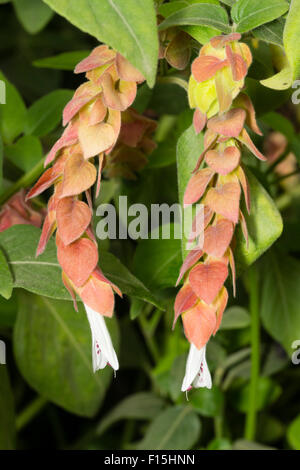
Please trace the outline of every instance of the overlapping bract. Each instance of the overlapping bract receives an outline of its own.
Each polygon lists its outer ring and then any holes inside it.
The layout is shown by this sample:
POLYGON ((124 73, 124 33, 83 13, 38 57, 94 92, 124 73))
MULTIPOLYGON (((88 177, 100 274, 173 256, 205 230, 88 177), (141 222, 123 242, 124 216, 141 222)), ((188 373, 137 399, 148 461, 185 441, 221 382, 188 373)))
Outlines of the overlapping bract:
POLYGON ((243 143, 261 160, 266 159, 254 145, 245 128, 246 123, 256 134, 261 134, 256 122, 254 108, 248 96, 240 92, 244 84, 244 79, 251 62, 251 53, 247 45, 239 42, 240 34, 234 33, 227 36, 219 36, 214 38, 200 50, 199 57, 192 63, 192 74, 189 84, 189 98, 191 107, 195 108, 194 119, 195 132, 199 132, 206 126, 204 138, 204 149, 188 184, 184 196, 184 207, 200 201, 204 206, 204 230, 204 247, 194 249, 189 253, 182 266, 178 282, 184 277, 184 283, 177 295, 175 303, 175 322, 181 314, 186 337, 199 351, 205 346, 211 336, 218 331, 228 299, 228 293, 224 284, 230 272, 235 285, 235 267, 232 247, 235 227, 238 223, 242 224, 243 232, 247 240, 247 229, 244 216, 240 209, 241 194, 244 193, 247 210, 250 211, 250 197, 247 179, 241 164, 241 152, 243 143))
POLYGON ((25 199, 26 194, 24 189, 22 189, 14 194, 2 207, 0 213, 0 232, 1 232, 15 225, 24 224, 33 225, 37 227, 41 227, 45 215, 45 211, 43 209, 39 209, 34 208, 30 202, 26 202, 25 199))
MULTIPOLYGON (((135 98, 138 84, 145 79, 126 59, 105 45, 101 45, 93 50, 91 54, 77 65, 74 72, 79 73, 85 72, 88 80, 79 87, 71 100, 66 106, 63 113, 64 132, 48 154, 45 165, 54 162, 53 166, 47 169, 27 195, 27 199, 35 197, 54 184, 54 193, 48 202, 48 209, 36 255, 42 253, 51 235, 56 231, 57 256, 63 271, 62 275, 64 284, 69 291, 76 306, 76 294, 78 294, 86 305, 94 311, 109 317, 113 314, 114 304, 114 291, 121 295, 121 291, 105 277, 98 266, 98 247, 91 228, 92 210, 90 187, 97 182, 96 193, 98 194, 101 182, 101 174, 107 160, 110 174, 119 173, 114 170, 117 161, 126 162, 126 153, 122 152, 122 146, 126 145, 142 153, 140 149, 147 153, 153 143, 149 137, 153 129, 152 121, 129 109, 135 98), (121 141, 116 146, 119 136, 121 141), (95 165, 98 161, 98 172, 95 165), (87 202, 82 201, 84 195, 87 202)), ((141 164, 135 157, 133 170, 139 169, 141 164)))

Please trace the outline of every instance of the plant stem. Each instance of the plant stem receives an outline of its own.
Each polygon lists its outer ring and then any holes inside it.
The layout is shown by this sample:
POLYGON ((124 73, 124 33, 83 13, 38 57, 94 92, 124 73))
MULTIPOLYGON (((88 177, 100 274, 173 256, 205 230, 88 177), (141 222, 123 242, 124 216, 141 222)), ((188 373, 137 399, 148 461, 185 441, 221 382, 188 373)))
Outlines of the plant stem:
POLYGON ((184 79, 180 77, 176 76, 165 76, 161 77, 158 77, 157 81, 160 83, 164 83, 175 84, 179 86, 185 90, 186 92, 188 89, 188 82, 184 79))
POLYGON ((260 331, 259 308, 259 302, 258 275, 257 266, 253 265, 249 270, 249 285, 250 303, 249 308, 251 316, 251 374, 250 381, 249 400, 245 426, 245 439, 250 440, 255 440, 256 430, 256 417, 257 412, 256 407, 258 383, 260 366, 260 331))
POLYGON ((143 314, 138 316, 138 321, 142 332, 149 350, 155 363, 159 362, 160 354, 158 348, 153 339, 150 326, 149 325, 147 320, 143 314))
POLYGON ((23 175, 20 179, 13 184, 0 195, 0 205, 1 205, 14 194, 20 189, 23 188, 30 186, 40 175, 42 172, 44 168, 44 158, 43 158, 29 171, 23 175))
POLYGON ((17 431, 20 431, 42 410, 47 403, 48 401, 44 398, 40 396, 39 396, 31 402, 16 418, 16 427, 17 431))

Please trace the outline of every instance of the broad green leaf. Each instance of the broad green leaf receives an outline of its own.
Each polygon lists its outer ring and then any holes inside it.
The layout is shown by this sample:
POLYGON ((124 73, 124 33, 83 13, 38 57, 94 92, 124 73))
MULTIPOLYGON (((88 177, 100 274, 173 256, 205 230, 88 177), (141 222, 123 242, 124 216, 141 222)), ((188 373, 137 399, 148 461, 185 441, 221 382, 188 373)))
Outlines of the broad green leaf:
POLYGON ((15 449, 15 415, 13 397, 13 392, 9 380, 7 366, 5 365, 0 365, 0 450, 11 450, 15 449))
POLYGON ((217 0, 174 0, 176 1, 172 1, 169 3, 165 3, 159 6, 159 13, 165 17, 167 17, 176 12, 186 7, 194 4, 198 4, 202 3, 219 5, 219 1, 217 0))
POLYGON ((207 447, 207 450, 230 450, 232 449, 232 445, 228 438, 216 438, 211 441, 210 442, 207 447))
POLYGON ((242 307, 238 306, 233 306, 226 309, 226 310, 223 316, 221 325, 219 329, 226 330, 239 329, 249 327, 251 322, 250 316, 246 309, 242 307))
POLYGON ((294 127, 290 120, 283 116, 283 115, 276 112, 271 112, 266 114, 262 117, 262 121, 272 128, 272 129, 277 131, 280 132, 286 136, 289 142, 290 144, 296 136, 295 137, 295 132, 294 127))
MULTIPOLYGON (((192 125, 187 129, 186 129, 178 140, 176 153, 177 157, 177 169, 178 183, 179 201, 182 207, 183 205, 183 199, 185 190, 197 161, 203 149, 203 133, 196 135, 193 125, 192 125)), ((183 260, 188 253, 186 249, 187 238, 183 234, 182 241, 182 254, 183 260)))
POLYGON ((220 0, 220 2, 228 6, 232 6, 239 0, 220 0))
POLYGON ((256 38, 265 42, 281 46, 283 45, 283 33, 285 22, 284 18, 279 18, 267 24, 265 24, 253 30, 253 34, 256 38))
POLYGON ((61 120, 63 110, 68 101, 72 98, 73 92, 70 90, 60 89, 62 90, 56 90, 44 96, 38 100, 28 109, 27 118, 25 126, 25 134, 41 137, 51 132, 58 125, 61 120))
POLYGON ((0 80, 4 80, 6 87, 6 104, 4 105, 0 104, 0 132, 2 136, 4 143, 10 143, 24 130, 24 126, 26 115, 26 110, 25 105, 22 98, 15 87, 7 80, 0 70, 0 80))
POLYGON ((300 27, 300 0, 292 0, 286 22, 283 34, 283 40, 285 52, 287 56, 290 66, 292 70, 292 80, 299 78, 300 74, 300 48, 298 43, 299 39, 300 27))
POLYGON ((189 395, 189 403, 193 408, 196 412, 203 416, 212 417, 220 415, 221 410, 224 402, 223 394, 219 388, 214 385, 211 389, 203 388, 196 389, 192 391, 189 395))
POLYGON ((261 451, 268 450, 276 450, 272 447, 268 446, 253 441, 249 441, 244 439, 240 439, 236 441, 235 441, 232 448, 234 450, 257 450, 261 451))
POLYGON ((112 0, 102 0, 101 2, 94 0, 76 0, 76 2, 69 0, 44 0, 50 7, 58 13, 63 16, 81 30, 90 34, 115 49, 123 55, 136 67, 144 74, 150 87, 154 86, 156 72, 158 53, 158 41, 156 23, 156 16, 154 6, 152 0, 112 0))
POLYGON ((278 90, 284 90, 290 88, 294 80, 300 76, 300 49, 298 45, 298 41, 300 29, 300 0, 292 0, 286 21, 283 33, 283 42, 285 54, 286 54, 285 61, 281 70, 273 76, 260 82, 267 87, 278 90))
POLYGON ((201 44, 205 44, 210 41, 210 39, 216 36, 221 34, 221 31, 218 29, 205 26, 195 26, 191 25, 189 26, 183 26, 181 29, 188 33, 189 35, 201 44))
POLYGON ((292 347, 292 343, 300 338, 300 324, 299 311, 300 293, 298 288, 300 280, 300 262, 296 259, 284 255, 279 257, 275 253, 271 252, 264 260, 262 274, 263 278, 260 311, 264 326, 270 335, 276 340, 280 342, 290 356, 295 351, 292 347))
POLYGON ((138 444, 137 449, 142 450, 186 450, 192 448, 199 436, 200 430, 200 422, 198 417, 190 406, 173 406, 175 407, 170 407, 157 416, 147 429, 146 434, 142 441, 138 444))
POLYGON ((250 97, 252 101, 255 108, 257 117, 259 117, 269 112, 277 109, 290 98, 291 92, 290 90, 273 90, 264 86, 257 80, 248 77, 246 80, 246 92, 250 97))
POLYGON ((82 60, 89 55, 90 51, 88 50, 81 50, 79 51, 75 51, 62 53, 54 56, 38 59, 33 62, 33 65, 40 68, 46 68, 64 70, 69 70, 73 71, 76 65, 82 60))
POLYGON ((243 202, 242 209, 246 220, 249 236, 249 243, 248 248, 243 236, 240 225, 237 227, 236 236, 237 243, 234 252, 235 259, 238 273, 249 266, 265 252, 277 239, 281 235, 283 227, 281 216, 274 202, 267 192, 251 172, 248 169, 246 172, 250 187, 251 205, 251 213, 248 215, 243 202))
POLYGON ((135 319, 143 312, 144 308, 144 302, 136 298, 132 298, 130 304, 130 313, 129 311, 130 319, 133 320, 135 319))
POLYGON ((228 20, 228 16, 226 11, 222 6, 207 4, 198 4, 196 5, 191 5, 172 14, 159 25, 159 30, 163 30, 173 26, 202 25, 212 27, 224 32, 227 33, 231 31, 228 20))
POLYGON ((111 253, 103 252, 100 259, 100 265, 102 270, 106 276, 120 288, 123 293, 129 296, 135 297, 139 299, 152 304, 160 309, 163 309, 162 305, 157 300, 143 283, 136 277, 113 255, 111 253))
POLYGON ((292 71, 289 65, 286 65, 281 71, 274 75, 269 78, 260 81, 261 84, 266 87, 276 90, 284 90, 289 89, 292 83, 292 71))
MULTIPOLYGON (((279 397, 281 395, 282 391, 281 387, 273 380, 267 377, 260 377, 258 382, 255 407, 257 411, 261 410, 275 402, 279 397)), ((248 411, 249 402, 250 384, 248 383, 238 389, 233 391, 232 392, 232 402, 235 408, 239 410, 240 412, 245 413, 248 411)))
POLYGON ((13 5, 18 19, 26 31, 31 34, 35 34, 42 30, 51 19, 53 15, 53 11, 46 5, 40 0, 12 0, 13 5))
MULTIPOLYGON (((41 232, 38 228, 28 225, 16 225, 1 233, 0 234, 0 245, 6 256, 14 278, 14 287, 20 287, 34 293, 57 299, 63 299, 70 300, 69 295, 64 286, 61 280, 61 269, 57 260, 55 243, 53 239, 50 240, 44 253, 37 258, 35 254, 41 232)), ((100 265, 105 275, 121 289, 124 294, 136 297, 148 302, 152 303, 160 308, 156 300, 145 286, 136 277, 132 275, 122 263, 113 255, 104 251, 101 255, 100 265)))
POLYGON ((291 447, 296 450, 300 450, 300 415, 298 415, 291 423, 288 428, 287 433, 287 439, 291 447))
POLYGON ((6 259, 1 249, 0 252, 0 295, 2 295, 5 299, 9 299, 11 297, 13 288, 13 280, 9 265, 8 264, 6 259))
POLYGON ((3 177, 3 143, 1 135, 0 136, 0 192, 2 191, 3 177))
MULTIPOLYGON (((179 269, 181 265, 181 240, 174 238, 174 224, 167 224, 149 233, 149 238, 140 241, 136 250, 134 260, 134 271, 138 278, 142 280, 149 289, 170 287, 175 285, 179 273, 179 269), (161 238, 162 230, 166 237, 170 234, 169 238, 161 238), (160 238, 154 239, 155 236, 160 238)), ((178 226, 178 234, 180 234, 180 226, 178 226)))
POLYGON ((28 135, 20 138, 15 144, 9 145, 5 147, 5 154, 8 159, 14 163, 17 167, 26 172, 32 169, 43 157, 43 151, 41 143, 39 139, 34 136, 28 135))
MULTIPOLYGON (((112 373, 112 369, 108 367, 101 371, 94 373, 92 369, 91 336, 89 324, 82 304, 79 305, 79 313, 75 312, 71 302, 56 301, 42 297, 22 293, 19 305, 19 311, 14 330, 14 352, 18 367, 25 380, 42 396, 73 413, 83 416, 93 416, 97 411, 105 395, 112 373)), ((118 332, 116 319, 106 320, 111 333, 114 346, 118 349, 118 332)))
POLYGON ((149 392, 140 392, 127 397, 121 401, 100 421, 96 431, 97 435, 99 435, 106 431, 111 425, 120 420, 126 419, 143 420, 152 420, 161 412, 165 404, 163 399, 149 392))
MULTIPOLYGON (((159 13, 166 18, 172 14, 190 5, 202 3, 219 5, 219 0, 180 0, 169 3, 162 4, 159 9, 159 13)), ((209 41, 212 37, 217 35, 221 32, 219 29, 213 28, 206 26, 184 26, 180 29, 182 29, 199 42, 203 44, 209 41)))
POLYGON ((14 290, 11 297, 10 296, 9 302, 4 298, 0 296, 0 328, 5 327, 12 328, 14 324, 16 319, 18 306, 17 296, 17 292, 18 291, 14 290))
POLYGON ((266 414, 262 414, 258 417, 257 430, 257 436, 258 440, 265 443, 269 443, 276 442, 284 436, 285 432, 285 427, 283 423, 276 418, 270 415, 266 414))
POLYGON ((241 33, 251 30, 261 25, 272 21, 286 13, 289 7, 288 3, 284 0, 240 0, 234 4, 231 10, 231 16, 236 25, 236 30, 241 33))

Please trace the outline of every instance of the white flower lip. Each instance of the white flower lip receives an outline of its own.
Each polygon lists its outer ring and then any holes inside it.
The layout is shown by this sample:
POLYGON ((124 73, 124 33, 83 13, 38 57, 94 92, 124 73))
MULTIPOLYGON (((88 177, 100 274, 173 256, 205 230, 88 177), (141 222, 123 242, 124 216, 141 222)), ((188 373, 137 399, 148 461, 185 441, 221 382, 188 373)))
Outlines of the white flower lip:
POLYGON ((103 369, 108 363, 115 371, 119 369, 119 364, 117 356, 112 343, 111 338, 104 319, 102 315, 95 311, 85 304, 84 304, 89 322, 92 334, 92 346, 93 368, 94 372, 100 369, 103 369))
POLYGON ((191 343, 186 366, 185 376, 183 380, 181 391, 186 392, 192 387, 198 388, 202 387, 211 388, 212 386, 212 382, 210 372, 206 360, 206 346, 198 350, 193 343, 192 345, 191 343))

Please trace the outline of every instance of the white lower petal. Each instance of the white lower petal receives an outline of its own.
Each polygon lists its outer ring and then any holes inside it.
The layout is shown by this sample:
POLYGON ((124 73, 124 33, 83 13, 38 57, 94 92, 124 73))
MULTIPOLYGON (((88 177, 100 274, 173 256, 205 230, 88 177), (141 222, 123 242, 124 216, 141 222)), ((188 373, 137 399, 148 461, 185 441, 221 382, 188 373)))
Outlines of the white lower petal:
POLYGON ((205 347, 199 350, 191 343, 186 366, 185 376, 183 380, 181 391, 185 391, 189 390, 198 374, 200 369, 201 364, 203 359, 203 354, 205 357, 205 347))
POLYGON ((197 388, 204 387, 211 389, 212 385, 212 381, 210 372, 207 364, 206 357, 206 345, 204 348, 204 352, 200 369, 193 383, 193 387, 197 388))
POLYGON ((102 315, 92 309, 85 304, 84 304, 89 322, 92 334, 92 344, 93 366, 94 372, 99 369, 103 369, 108 363, 115 371, 119 369, 118 359, 111 340, 110 335, 106 326, 105 321, 102 315))

